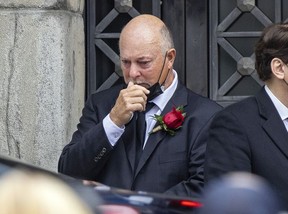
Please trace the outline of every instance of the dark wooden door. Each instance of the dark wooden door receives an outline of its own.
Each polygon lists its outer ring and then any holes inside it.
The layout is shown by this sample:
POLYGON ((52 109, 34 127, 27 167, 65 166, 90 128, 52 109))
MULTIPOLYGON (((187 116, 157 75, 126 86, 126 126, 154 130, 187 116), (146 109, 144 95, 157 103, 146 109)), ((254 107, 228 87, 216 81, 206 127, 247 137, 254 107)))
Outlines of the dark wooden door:
POLYGON ((119 64, 118 40, 121 29, 131 18, 144 13, 154 14, 162 19, 171 30, 174 38, 177 55, 174 67, 177 71, 181 80, 187 87, 200 94, 207 96, 225 106, 251 95, 255 93, 263 84, 258 78, 254 66, 253 47, 263 28, 271 23, 285 21, 288 16, 288 0, 282 0, 161 0, 86 0, 85 18, 86 26, 86 35, 87 95, 110 87, 122 76, 119 64))

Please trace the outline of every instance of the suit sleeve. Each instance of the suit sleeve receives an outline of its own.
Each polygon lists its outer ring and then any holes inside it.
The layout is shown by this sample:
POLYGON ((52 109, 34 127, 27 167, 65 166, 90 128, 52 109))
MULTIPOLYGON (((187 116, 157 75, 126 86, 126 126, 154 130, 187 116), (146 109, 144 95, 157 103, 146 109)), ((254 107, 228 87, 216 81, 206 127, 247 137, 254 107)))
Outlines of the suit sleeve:
POLYGON ((109 142, 106 135, 102 122, 102 118, 99 117, 99 112, 95 111, 92 101, 91 96, 86 103, 81 115, 80 122, 77 126, 77 131, 73 134, 71 142, 65 146, 60 157, 58 164, 58 171, 61 173, 81 179, 85 179, 94 180, 97 175, 101 170, 108 159, 111 151, 113 148, 109 142))
POLYGON ((249 140, 246 133, 245 124, 241 124, 241 119, 236 117, 233 113, 224 110, 217 115, 214 119, 211 126, 210 132, 207 143, 205 166, 205 183, 211 180, 229 172, 234 171, 251 171, 251 157, 249 145, 249 140))

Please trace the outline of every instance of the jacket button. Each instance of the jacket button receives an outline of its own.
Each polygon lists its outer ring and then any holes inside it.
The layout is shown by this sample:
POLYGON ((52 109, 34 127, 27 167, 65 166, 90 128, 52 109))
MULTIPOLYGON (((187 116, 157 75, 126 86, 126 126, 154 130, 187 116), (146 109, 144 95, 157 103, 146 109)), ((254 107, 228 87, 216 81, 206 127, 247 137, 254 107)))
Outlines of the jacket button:
POLYGON ((98 156, 97 155, 94 159, 95 162, 99 162, 97 161, 101 158, 98 156))

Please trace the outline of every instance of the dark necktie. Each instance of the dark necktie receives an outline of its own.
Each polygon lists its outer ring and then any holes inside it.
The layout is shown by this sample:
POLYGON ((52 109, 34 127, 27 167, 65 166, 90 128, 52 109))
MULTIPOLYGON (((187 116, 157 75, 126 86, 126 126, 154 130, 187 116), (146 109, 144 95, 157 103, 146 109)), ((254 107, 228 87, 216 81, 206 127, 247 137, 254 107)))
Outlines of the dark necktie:
POLYGON ((137 117, 136 126, 136 137, 137 141, 135 142, 136 144, 136 153, 135 168, 135 170, 137 166, 142 153, 146 134, 146 126, 145 115, 155 104, 152 102, 148 102, 146 105, 146 110, 141 112, 137 112, 137 117))

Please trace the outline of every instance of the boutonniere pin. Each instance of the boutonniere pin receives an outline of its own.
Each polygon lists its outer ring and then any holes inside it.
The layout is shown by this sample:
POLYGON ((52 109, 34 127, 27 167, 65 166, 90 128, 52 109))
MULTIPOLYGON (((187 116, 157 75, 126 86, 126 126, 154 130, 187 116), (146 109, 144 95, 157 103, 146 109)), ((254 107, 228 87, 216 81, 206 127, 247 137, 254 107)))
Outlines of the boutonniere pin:
POLYGON ((169 112, 163 116, 154 114, 153 118, 160 124, 152 130, 149 134, 151 134, 161 130, 168 132, 170 135, 174 136, 177 129, 181 128, 185 118, 186 114, 187 113, 183 112, 183 106, 176 107, 178 108, 173 107, 173 109, 169 112))

